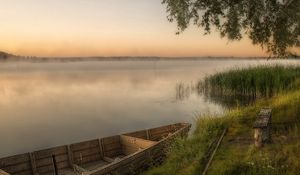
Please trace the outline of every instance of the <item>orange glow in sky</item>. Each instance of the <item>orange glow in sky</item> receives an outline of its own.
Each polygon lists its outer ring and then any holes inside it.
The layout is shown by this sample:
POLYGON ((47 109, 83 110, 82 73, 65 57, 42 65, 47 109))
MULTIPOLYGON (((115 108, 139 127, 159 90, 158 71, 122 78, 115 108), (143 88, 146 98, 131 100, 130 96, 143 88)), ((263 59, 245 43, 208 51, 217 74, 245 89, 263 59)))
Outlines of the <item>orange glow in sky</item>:
POLYGON ((0 50, 20 55, 49 56, 265 56, 265 54, 259 46, 253 46, 248 38, 241 41, 230 42, 226 39, 221 39, 216 32, 204 37, 202 30, 191 27, 181 35, 175 35, 176 29, 176 25, 168 22, 166 18, 167 14, 165 10, 165 6, 161 4, 161 0, 28 0, 24 1, 16 0, 0 0, 0 19, 1 23, 0 34, 0 50))

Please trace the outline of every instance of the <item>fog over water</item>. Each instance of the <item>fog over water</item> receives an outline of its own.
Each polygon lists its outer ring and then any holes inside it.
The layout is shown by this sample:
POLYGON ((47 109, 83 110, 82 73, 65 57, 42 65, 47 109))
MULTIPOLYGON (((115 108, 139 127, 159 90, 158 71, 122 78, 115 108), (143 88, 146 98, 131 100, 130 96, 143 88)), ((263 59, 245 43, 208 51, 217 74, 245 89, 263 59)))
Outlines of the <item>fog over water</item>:
POLYGON ((144 129, 177 122, 194 122, 195 115, 209 112, 222 113, 223 107, 209 102, 202 97, 192 93, 188 98, 180 99, 176 98, 176 84, 181 83, 195 83, 205 76, 217 72, 234 67, 246 66, 260 64, 272 64, 276 62, 287 62, 291 64, 299 64, 299 61, 292 60, 288 61, 246 60, 204 60, 202 61, 114 61, 51 63, 7 62, 0 62, 0 69, 0 157, 12 155, 60 145, 113 135, 136 130, 144 129))

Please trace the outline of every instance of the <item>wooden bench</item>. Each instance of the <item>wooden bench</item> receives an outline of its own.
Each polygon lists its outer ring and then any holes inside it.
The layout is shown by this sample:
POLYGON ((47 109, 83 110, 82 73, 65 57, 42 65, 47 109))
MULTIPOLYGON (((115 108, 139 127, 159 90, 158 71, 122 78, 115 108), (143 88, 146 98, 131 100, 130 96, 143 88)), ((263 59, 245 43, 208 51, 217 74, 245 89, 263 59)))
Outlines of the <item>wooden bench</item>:
POLYGON ((271 123, 272 117, 272 109, 270 108, 264 108, 260 110, 259 114, 258 114, 253 126, 254 130, 254 137, 255 143, 254 143, 256 147, 261 147, 265 144, 263 143, 267 143, 271 142, 271 131, 272 121, 271 123))

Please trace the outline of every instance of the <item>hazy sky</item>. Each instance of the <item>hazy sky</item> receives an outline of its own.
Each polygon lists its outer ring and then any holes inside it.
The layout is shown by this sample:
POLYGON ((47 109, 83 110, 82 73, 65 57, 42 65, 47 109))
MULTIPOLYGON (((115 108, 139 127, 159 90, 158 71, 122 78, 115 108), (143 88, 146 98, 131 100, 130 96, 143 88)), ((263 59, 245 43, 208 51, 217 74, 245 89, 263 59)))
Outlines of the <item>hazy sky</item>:
POLYGON ((118 56, 122 55, 133 56, 259 56, 264 54, 260 47, 252 45, 250 40, 246 39, 239 42, 228 42, 227 39, 220 39, 219 34, 215 33, 208 36, 203 36, 203 31, 199 30, 194 27, 190 27, 187 31, 180 35, 175 35, 176 29, 176 25, 168 22, 166 18, 167 14, 165 10, 165 6, 161 4, 161 0, 0 0, 0 50, 21 55, 52 56, 118 56))

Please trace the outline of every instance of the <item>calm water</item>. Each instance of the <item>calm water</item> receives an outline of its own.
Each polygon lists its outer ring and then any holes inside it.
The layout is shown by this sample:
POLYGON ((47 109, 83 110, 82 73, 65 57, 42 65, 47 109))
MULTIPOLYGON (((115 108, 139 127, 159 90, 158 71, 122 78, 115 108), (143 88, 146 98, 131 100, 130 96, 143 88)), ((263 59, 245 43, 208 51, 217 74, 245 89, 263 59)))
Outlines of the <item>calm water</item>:
MULTIPOLYGON (((53 63, 25 63, 20 62, 0 63, 0 153, 0 157, 27 152, 39 149, 107 136, 135 130, 149 128, 177 122, 193 122, 196 115, 209 112, 220 113, 224 110, 221 106, 208 102, 203 97, 193 94, 185 98, 178 98, 176 91, 177 85, 181 83, 193 83, 207 75, 230 68, 240 66, 247 66, 255 64, 271 64, 279 61, 268 61, 264 60, 258 61, 241 60, 237 61, 214 60, 210 61, 137 61, 87 62, 53 63)), ((298 64, 298 61, 288 61, 293 64, 298 64)))

